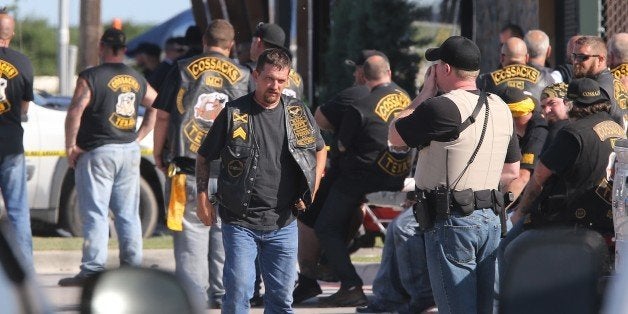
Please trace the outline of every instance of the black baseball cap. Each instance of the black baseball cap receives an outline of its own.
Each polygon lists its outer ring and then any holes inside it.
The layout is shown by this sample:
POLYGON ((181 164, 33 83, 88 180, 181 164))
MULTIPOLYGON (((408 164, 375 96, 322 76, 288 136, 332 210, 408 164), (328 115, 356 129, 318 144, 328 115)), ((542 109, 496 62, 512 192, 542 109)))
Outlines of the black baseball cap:
POLYGON ((126 46, 126 35, 120 30, 113 28, 107 28, 101 37, 100 42, 102 43, 109 46, 123 47, 126 46))
POLYGON ((266 43, 270 44, 277 47, 284 47, 285 39, 285 33, 281 27, 275 24, 270 23, 266 23, 260 22, 257 26, 255 31, 254 36, 259 38, 266 43))
POLYGON ((473 41, 461 36, 451 36, 441 44, 441 46, 437 48, 431 48, 426 51, 425 58, 429 61, 435 61, 440 60, 454 67, 462 70, 475 71, 480 69, 480 51, 477 45, 473 41))
POLYGON ((574 79, 569 83, 567 91, 567 98, 573 101, 575 105, 583 106, 587 106, 598 103, 610 100, 606 92, 600 88, 599 82, 589 78, 577 78, 579 79, 574 79))
POLYGON ((345 60, 345 64, 349 66, 355 67, 356 66, 362 66, 369 57, 377 55, 382 57, 387 60, 388 60, 387 56, 382 52, 377 50, 366 49, 368 50, 362 50, 360 54, 357 59, 354 60, 348 59, 345 60))

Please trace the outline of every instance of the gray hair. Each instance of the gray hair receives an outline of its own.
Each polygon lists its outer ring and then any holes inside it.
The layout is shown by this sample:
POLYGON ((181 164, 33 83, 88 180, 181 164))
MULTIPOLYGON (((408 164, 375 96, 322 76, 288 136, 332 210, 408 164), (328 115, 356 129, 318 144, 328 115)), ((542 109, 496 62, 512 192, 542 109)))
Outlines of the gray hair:
POLYGON ((542 56, 546 54, 550 44, 549 36, 544 32, 540 30, 529 30, 524 37, 524 40, 526 44, 528 53, 531 58, 534 58, 542 56))

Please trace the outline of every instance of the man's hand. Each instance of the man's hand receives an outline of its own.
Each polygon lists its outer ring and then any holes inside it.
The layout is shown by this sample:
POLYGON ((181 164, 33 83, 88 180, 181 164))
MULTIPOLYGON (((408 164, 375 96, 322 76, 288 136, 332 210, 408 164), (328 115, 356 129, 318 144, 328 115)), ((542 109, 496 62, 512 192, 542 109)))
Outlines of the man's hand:
POLYGON ((74 169, 76 165, 76 163, 80 155, 86 152, 79 147, 75 145, 66 148, 66 153, 70 167, 74 169))
POLYGON ((198 218, 204 225, 209 226, 213 225, 217 222, 217 218, 214 206, 210 203, 206 192, 198 193, 198 205, 196 213, 198 218))
POLYGON ((167 174, 167 166, 165 166, 161 158, 162 157, 160 153, 158 157, 158 155, 155 155, 153 156, 155 161, 155 167, 162 172, 162 173, 167 174))
POLYGON ((432 97, 436 95, 438 90, 437 84, 436 81, 436 64, 432 64, 428 69, 426 72, 424 79, 424 84, 421 93, 425 93, 428 97, 432 97))
POLYGON ((295 206, 293 207, 299 211, 304 211, 306 210, 306 206, 303 200, 302 199, 298 199, 293 206, 295 206))

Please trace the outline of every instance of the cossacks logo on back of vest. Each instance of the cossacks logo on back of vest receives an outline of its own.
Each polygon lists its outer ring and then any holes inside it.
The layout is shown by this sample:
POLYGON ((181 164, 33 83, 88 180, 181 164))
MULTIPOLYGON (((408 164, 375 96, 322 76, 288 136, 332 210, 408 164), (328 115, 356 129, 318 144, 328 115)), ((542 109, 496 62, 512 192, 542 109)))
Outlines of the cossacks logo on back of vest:
POLYGON ((109 118, 110 123, 116 128, 124 130, 134 130, 136 126, 136 95, 140 90, 140 84, 132 75, 116 75, 108 82, 107 86, 114 92, 118 92, 117 101, 115 108, 115 112, 112 113, 109 118))
MULTIPOLYGON (((198 79, 204 72, 211 71, 216 72, 221 74, 232 84, 238 81, 242 78, 242 73, 239 68, 229 61, 213 57, 203 57, 193 62, 187 66, 187 69, 194 79, 198 79)), ((213 84, 217 84, 215 81, 213 84)), ((214 86, 209 84, 207 85, 214 86)), ((212 83, 211 81, 208 83, 212 83)))
POLYGON ((13 78, 19 74, 17 68, 10 63, 0 59, 0 75, 3 77, 0 77, 0 115, 10 111, 11 107, 11 103, 10 103, 6 94, 6 89, 8 85, 8 80, 13 78))
POLYGON ((540 71, 534 68, 529 66, 516 64, 517 65, 510 65, 502 68, 502 69, 489 73, 493 81, 494 85, 499 85, 505 82, 508 82, 508 86, 519 88, 520 89, 524 89, 524 85, 523 81, 528 81, 535 84, 539 81, 540 77, 540 71))
POLYGON ((391 115, 402 110, 406 108, 410 102, 409 97, 404 93, 400 92, 396 92, 385 96, 379 101, 375 107, 374 112, 375 114, 385 121, 388 121, 391 115))

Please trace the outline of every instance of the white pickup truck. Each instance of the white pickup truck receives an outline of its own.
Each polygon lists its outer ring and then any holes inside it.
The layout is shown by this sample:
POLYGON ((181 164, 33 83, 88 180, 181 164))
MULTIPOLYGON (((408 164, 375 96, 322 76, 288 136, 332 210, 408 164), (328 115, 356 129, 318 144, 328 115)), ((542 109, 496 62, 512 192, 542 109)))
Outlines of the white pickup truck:
MULTIPOLYGON (((73 235, 78 236, 82 235, 82 224, 78 213, 78 209, 73 170, 69 168, 65 154, 65 148, 64 125, 67 107, 45 104, 45 99, 37 95, 34 103, 29 106, 28 121, 22 123, 24 130, 24 142, 28 180, 28 195, 32 219, 55 225, 68 231, 73 235)), ((141 143, 142 150, 140 192, 140 213, 144 237, 152 235, 159 219, 163 214, 163 175, 155 168, 152 155, 153 140, 152 131, 141 143)))

